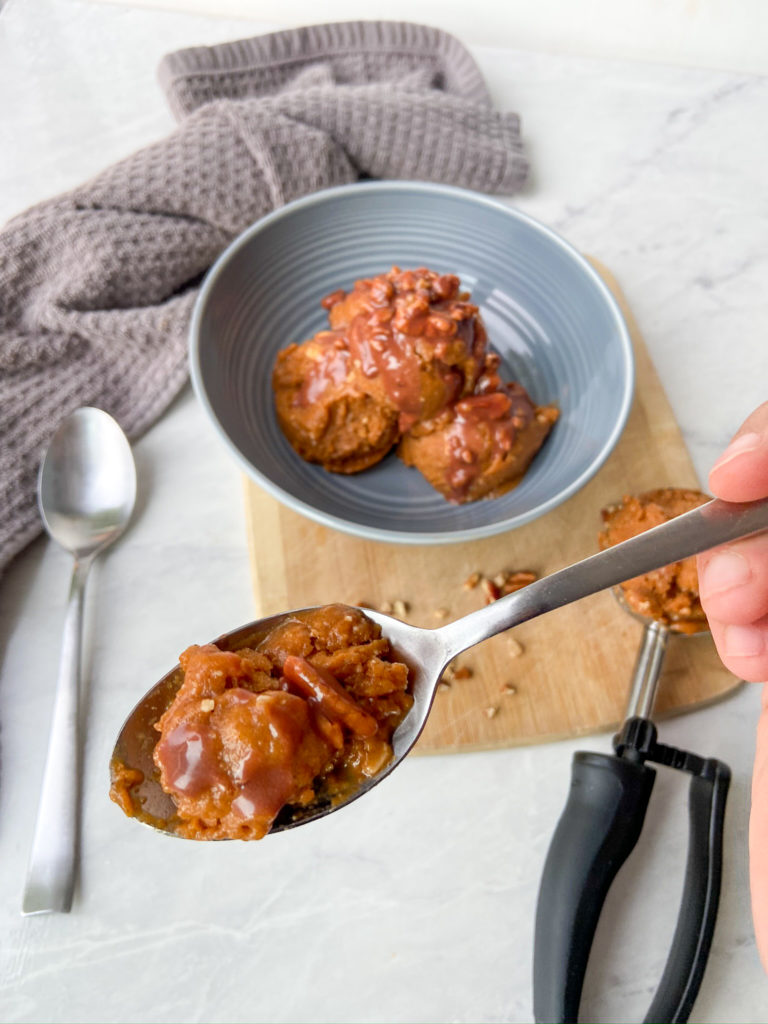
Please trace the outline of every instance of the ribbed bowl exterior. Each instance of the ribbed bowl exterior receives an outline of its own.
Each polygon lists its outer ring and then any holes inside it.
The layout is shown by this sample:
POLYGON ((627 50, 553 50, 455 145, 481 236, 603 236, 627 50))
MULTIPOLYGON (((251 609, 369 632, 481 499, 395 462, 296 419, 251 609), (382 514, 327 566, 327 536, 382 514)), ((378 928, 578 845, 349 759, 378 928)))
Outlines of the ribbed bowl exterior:
POLYGON ((570 497, 596 473, 618 441, 630 409, 634 379, 632 347, 622 315, 602 280, 580 254, 551 230, 497 201, 453 187, 407 182, 367 182, 319 192, 289 204, 256 223, 233 242, 212 267, 203 284, 192 316, 190 346, 191 375, 197 396, 231 451, 251 477, 285 504, 322 523, 364 537, 400 543, 445 543, 487 536, 509 530, 542 515, 570 497), (520 381, 538 404, 557 404, 562 416, 520 485, 499 498, 452 506, 392 453, 374 468, 353 476, 331 474, 298 458, 283 435, 276 419, 270 379, 277 351, 292 342, 301 342, 328 324, 320 299, 337 288, 349 289, 355 280, 388 270, 392 265, 458 274, 483 313, 491 347, 502 357, 503 376, 520 381))

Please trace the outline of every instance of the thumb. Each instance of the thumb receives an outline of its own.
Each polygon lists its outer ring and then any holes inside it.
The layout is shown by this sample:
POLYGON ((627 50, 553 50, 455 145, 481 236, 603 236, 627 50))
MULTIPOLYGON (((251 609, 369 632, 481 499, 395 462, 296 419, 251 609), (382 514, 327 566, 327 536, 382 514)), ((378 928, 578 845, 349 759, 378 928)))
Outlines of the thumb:
POLYGON ((749 834, 751 898, 755 933, 757 944, 764 968, 768 973, 768 682, 763 686, 762 709, 757 729, 755 762, 753 776, 749 834))

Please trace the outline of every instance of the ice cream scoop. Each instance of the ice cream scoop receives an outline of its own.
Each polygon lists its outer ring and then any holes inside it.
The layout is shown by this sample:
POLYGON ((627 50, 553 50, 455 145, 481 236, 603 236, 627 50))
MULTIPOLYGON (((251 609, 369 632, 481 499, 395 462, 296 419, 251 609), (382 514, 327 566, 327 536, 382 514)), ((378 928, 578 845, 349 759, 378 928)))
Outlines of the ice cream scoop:
POLYGON ((731 774, 725 763, 660 743, 652 716, 667 646, 672 636, 690 638, 706 636, 706 619, 685 622, 693 630, 682 632, 657 617, 640 614, 625 598, 624 589, 616 586, 614 593, 624 610, 644 624, 634 669, 625 720, 613 740, 614 754, 579 750, 573 757, 569 795, 553 835, 544 866, 537 904, 534 944, 533 997, 535 1021, 561 1022, 578 1020, 583 986, 598 921, 616 874, 632 852, 642 831, 656 775, 655 763, 680 771, 689 778, 689 842, 684 886, 674 937, 662 976, 645 1021, 687 1022, 707 965, 718 909, 722 871, 724 815, 731 774))

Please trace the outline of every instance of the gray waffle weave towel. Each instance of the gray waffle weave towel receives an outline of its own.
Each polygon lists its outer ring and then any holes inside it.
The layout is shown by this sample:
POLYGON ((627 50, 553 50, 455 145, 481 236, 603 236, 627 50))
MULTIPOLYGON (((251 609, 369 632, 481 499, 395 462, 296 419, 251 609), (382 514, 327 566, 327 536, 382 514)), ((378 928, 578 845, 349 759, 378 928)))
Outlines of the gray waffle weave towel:
POLYGON ((512 194, 527 174, 516 114, 495 112, 478 67, 459 41, 437 29, 397 22, 354 22, 306 27, 217 46, 188 49, 165 57, 158 70, 161 84, 180 124, 173 134, 113 166, 79 188, 33 208, 12 220, 0 234, 0 569, 42 529, 34 498, 41 451, 61 418, 80 405, 96 405, 113 414, 130 438, 136 438, 162 413, 187 380, 186 331, 200 276, 235 235, 272 209, 311 191, 368 177, 432 180, 492 193, 512 194))

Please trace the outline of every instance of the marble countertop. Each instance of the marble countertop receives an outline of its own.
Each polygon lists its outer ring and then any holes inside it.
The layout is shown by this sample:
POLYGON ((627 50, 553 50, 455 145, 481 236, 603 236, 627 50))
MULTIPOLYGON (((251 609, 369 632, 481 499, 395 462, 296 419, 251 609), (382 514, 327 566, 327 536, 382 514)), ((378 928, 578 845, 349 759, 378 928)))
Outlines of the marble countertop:
MULTIPOLYGON (((140 483, 139 511, 126 538, 98 563, 90 582, 81 874, 71 914, 21 918, 20 903, 46 747, 70 564, 68 556, 42 538, 17 559, 0 583, 1 732, 0 811, 0 1017, 5 1021, 530 1021, 533 923, 539 872, 568 787, 574 749, 609 750, 609 736, 496 752, 410 759, 365 800, 313 826, 253 844, 189 844, 166 839, 125 820, 107 798, 109 753, 126 711, 189 642, 214 636, 253 616, 239 472, 188 390, 135 447, 140 483)), ((765 397, 766 273, 768 80, 745 75, 487 48, 474 50, 498 106, 519 111, 533 168, 531 182, 512 202, 610 266, 630 301, 701 478, 745 415, 765 397)), ((88 176, 173 127, 153 74, 160 55, 172 49, 257 33, 259 23, 60 0, 9 0, 0 21, 0 221, 88 176)), ((585 991, 582 1017, 594 1021, 642 1019, 661 972, 676 918, 687 840, 685 784, 660 770, 646 829, 605 906, 585 991)), ((749 909, 746 835, 759 687, 745 686, 725 702, 663 723, 662 740, 729 762, 734 774, 728 809, 722 901, 710 962, 692 1019, 711 1022, 768 1020, 768 984, 755 949, 749 909)))

